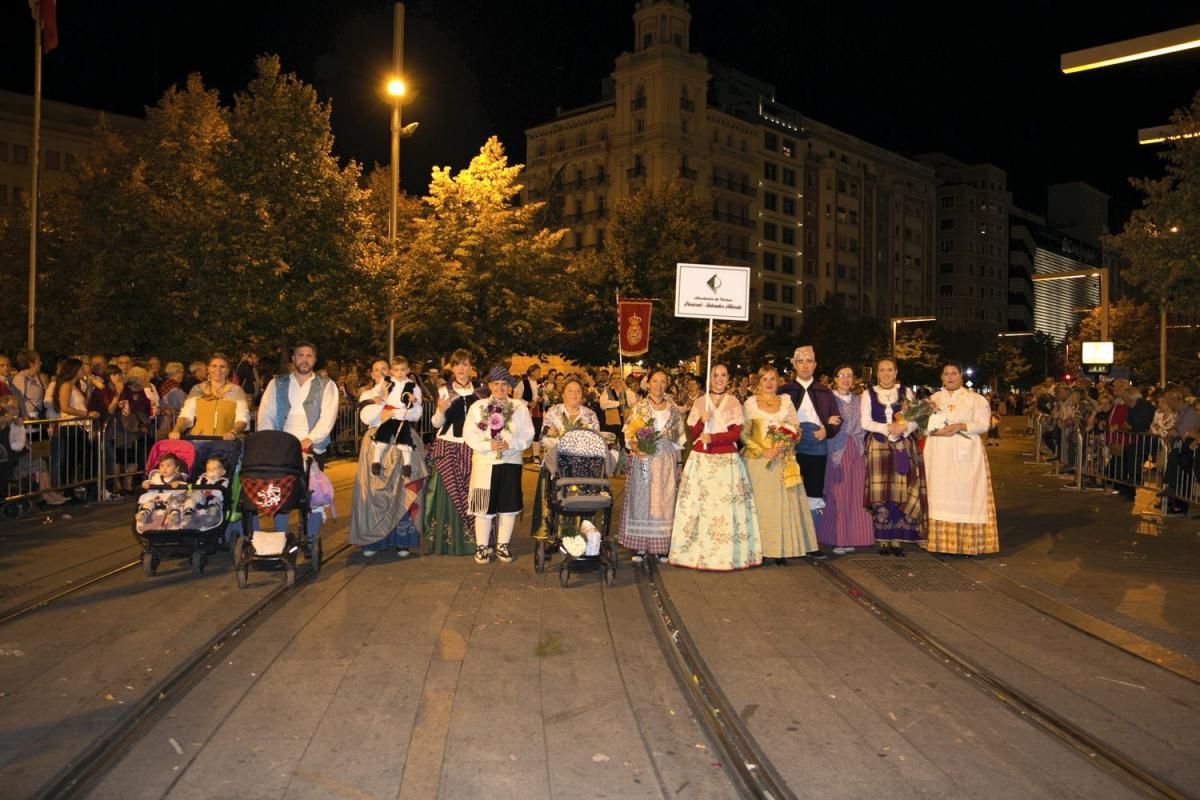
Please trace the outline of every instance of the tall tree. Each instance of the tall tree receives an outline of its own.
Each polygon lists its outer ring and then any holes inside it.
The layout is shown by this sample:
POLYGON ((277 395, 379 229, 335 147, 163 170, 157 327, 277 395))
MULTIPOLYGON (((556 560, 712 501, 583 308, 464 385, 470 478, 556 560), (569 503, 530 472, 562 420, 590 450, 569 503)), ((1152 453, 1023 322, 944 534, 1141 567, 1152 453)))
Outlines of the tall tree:
POLYGON ((491 136, 466 168, 454 174, 449 167, 434 167, 428 196, 424 198, 426 213, 412 221, 405 248, 398 261, 399 272, 392 277, 396 301, 404 311, 396 329, 403 342, 421 356, 444 355, 455 346, 469 346, 481 362, 519 352, 543 353, 561 350, 563 311, 575 291, 563 273, 564 255, 559 247, 564 232, 545 229, 535 223, 541 204, 517 205, 522 165, 510 164, 499 140, 491 136))
MULTIPOLYGON (((1109 322, 1109 335, 1114 347, 1114 365, 1129 367, 1133 381, 1140 382, 1157 382, 1159 366, 1159 342, 1156 334, 1159 322, 1156 310, 1150 305, 1124 298, 1110 305, 1109 322)), ((1197 370, 1196 351, 1200 343, 1200 336, 1195 329, 1182 328, 1172 332, 1168 339, 1168 362, 1175 374, 1189 376, 1197 370)), ((1081 342, 1100 340, 1101 324, 1100 308, 1095 308, 1081 320, 1079 332, 1068 340, 1071 357, 1070 369, 1080 369, 1081 342)))
POLYGON ((227 274, 221 288, 241 295, 237 313, 220 313, 222 326, 237 339, 274 336, 317 339, 319 345, 335 352, 360 348, 369 340, 373 320, 386 314, 385 303, 373 301, 378 289, 360 267, 363 241, 370 224, 365 209, 366 193, 357 186, 360 169, 354 161, 341 168, 332 153, 333 137, 330 125, 331 104, 321 102, 313 88, 289 73, 283 73, 277 56, 262 56, 256 61, 257 74, 236 98, 230 118, 231 139, 221 159, 221 173, 231 192, 227 274))
POLYGON ((1123 277, 1142 289, 1159 305, 1174 310, 1193 310, 1200 302, 1200 92, 1197 92, 1188 108, 1177 110, 1170 120, 1178 137, 1168 141, 1160 156, 1166 163, 1165 175, 1160 178, 1131 179, 1131 183, 1143 194, 1143 206, 1134 211, 1122 232, 1106 238, 1106 243, 1117 249, 1128 262, 1122 273, 1123 277))

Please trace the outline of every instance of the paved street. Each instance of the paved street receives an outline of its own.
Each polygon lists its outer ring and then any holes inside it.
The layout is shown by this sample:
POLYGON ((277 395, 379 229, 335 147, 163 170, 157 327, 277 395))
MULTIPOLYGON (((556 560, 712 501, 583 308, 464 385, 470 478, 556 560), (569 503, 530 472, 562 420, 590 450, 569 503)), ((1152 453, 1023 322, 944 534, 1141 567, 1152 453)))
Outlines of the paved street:
MULTIPOLYGON (((110 798, 733 797, 735 780, 674 677, 640 598, 633 565, 623 564, 615 588, 602 588, 598 573, 580 575, 564 591, 554 571, 538 576, 532 567, 525 519, 514 565, 476 566, 469 558, 347 554, 334 560, 265 620, 222 646, 195 687, 151 716, 88 796, 110 798)), ((996 558, 942 561, 918 552, 901 561, 864 551, 829 562, 835 571, 986 673, 1187 793, 1200 793, 1200 701, 1194 656, 1199 624, 1180 611, 1195 599, 1196 525, 1181 519, 1155 525, 1112 496, 1072 493, 1021 460, 1024 441, 1012 436, 991 452, 1004 549, 996 558)), ((724 575, 663 568, 659 578, 723 694, 768 761, 797 797, 1136 797, 1130 787, 939 663, 830 580, 831 567, 795 563, 724 575)), ((0 774, 13 797, 32 796, 77 755, 87 751, 170 671, 282 581, 280 573, 254 572, 249 589, 238 591, 224 554, 198 579, 168 563, 155 579, 126 572, 0 627, 0 774)), ((3 529, 0 560, 7 609, 130 557, 129 504, 70 510, 3 529)), ((347 507, 349 464, 331 467, 343 511, 347 507)), ((325 529, 328 552, 345 539, 344 515, 325 529)))

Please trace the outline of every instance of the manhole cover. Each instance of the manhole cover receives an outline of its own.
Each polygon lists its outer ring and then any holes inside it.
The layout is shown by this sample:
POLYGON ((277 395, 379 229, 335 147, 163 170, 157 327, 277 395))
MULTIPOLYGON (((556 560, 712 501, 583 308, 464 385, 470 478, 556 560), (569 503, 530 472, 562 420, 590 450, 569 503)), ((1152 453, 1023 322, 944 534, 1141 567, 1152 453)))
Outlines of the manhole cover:
POLYGON ((986 591, 987 587, 973 580, 952 568, 933 560, 921 560, 915 559, 902 563, 894 561, 868 560, 863 559, 855 565, 881 582, 890 589, 897 591, 955 592, 976 591, 986 591))

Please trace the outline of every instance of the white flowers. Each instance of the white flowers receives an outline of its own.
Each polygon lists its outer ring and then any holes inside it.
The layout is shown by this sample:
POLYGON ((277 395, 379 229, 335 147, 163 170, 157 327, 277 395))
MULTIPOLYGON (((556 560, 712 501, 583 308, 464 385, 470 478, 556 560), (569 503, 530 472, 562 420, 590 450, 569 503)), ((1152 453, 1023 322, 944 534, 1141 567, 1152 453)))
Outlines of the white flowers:
POLYGON ((929 417, 927 425, 926 432, 931 434, 945 427, 949 422, 945 414, 938 412, 934 412, 929 417))

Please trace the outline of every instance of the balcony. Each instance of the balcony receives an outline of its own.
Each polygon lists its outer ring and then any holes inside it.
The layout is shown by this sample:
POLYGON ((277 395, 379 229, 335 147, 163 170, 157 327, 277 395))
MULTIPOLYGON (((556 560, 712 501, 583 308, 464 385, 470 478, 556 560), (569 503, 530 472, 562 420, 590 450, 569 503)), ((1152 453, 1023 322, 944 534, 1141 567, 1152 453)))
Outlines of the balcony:
POLYGON ((755 197, 757 193, 756 188, 750 186, 743 182, 736 182, 731 179, 721 178, 713 176, 710 182, 711 186, 733 192, 739 193, 751 197, 755 197))
POLYGON ((680 102, 680 106, 681 110, 689 112, 694 112, 695 108, 695 102, 691 100, 685 98, 681 98, 680 102))
POLYGON ((598 208, 587 212, 583 216, 584 221, 593 221, 606 219, 608 215, 608 208, 598 208))
POLYGON ((686 167, 680 167, 678 174, 682 178, 688 180, 695 181, 698 176, 698 171, 694 169, 686 167))
POLYGON ((609 179, 606 173, 602 172, 584 182, 586 186, 600 186, 607 185, 609 179))
POLYGON ((628 180, 643 179, 646 177, 646 170, 645 166, 639 164, 626 170, 626 176, 628 180))
POLYGON ((572 181, 564 181, 561 185, 561 189, 564 191, 573 191, 582 189, 586 184, 585 179, 581 176, 572 181))
POLYGON ((583 221, 584 216, 583 212, 577 212, 573 214, 564 215, 562 219, 563 223, 568 225, 577 224, 583 221))
POLYGON ((646 106, 646 98, 644 97, 638 97, 633 99, 630 104, 631 111, 645 110, 646 106))
POLYGON ((757 227, 754 221, 746 217, 718 211, 714 210, 712 216, 714 220, 750 229, 757 227))
POLYGON ((730 248, 726 248, 725 254, 731 258, 743 261, 754 261, 754 253, 749 251, 730 248))

